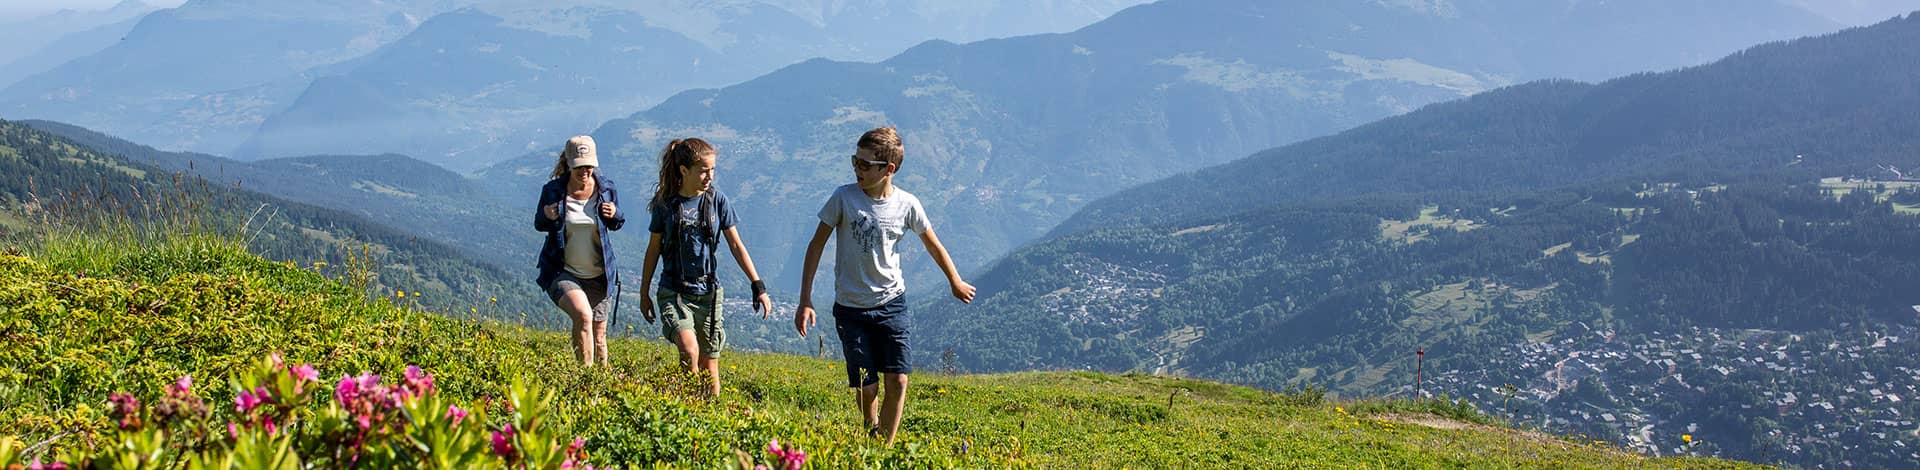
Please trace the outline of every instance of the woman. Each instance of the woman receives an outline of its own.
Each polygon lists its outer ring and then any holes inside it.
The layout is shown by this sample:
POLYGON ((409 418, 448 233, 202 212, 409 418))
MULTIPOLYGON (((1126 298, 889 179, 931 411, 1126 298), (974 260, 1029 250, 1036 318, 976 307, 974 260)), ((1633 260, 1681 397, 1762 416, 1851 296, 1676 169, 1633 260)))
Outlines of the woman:
POLYGON ((600 175, 594 141, 591 137, 582 135, 569 138, 551 174, 552 179, 542 188, 534 222, 536 230, 548 233, 538 259, 539 275, 537 282, 572 321, 571 337, 576 358, 582 365, 593 366, 597 357, 602 367, 610 367, 606 346, 606 326, 613 299, 617 294, 610 295, 610 287, 617 287, 614 253, 607 232, 620 230, 625 221, 612 180, 600 175))

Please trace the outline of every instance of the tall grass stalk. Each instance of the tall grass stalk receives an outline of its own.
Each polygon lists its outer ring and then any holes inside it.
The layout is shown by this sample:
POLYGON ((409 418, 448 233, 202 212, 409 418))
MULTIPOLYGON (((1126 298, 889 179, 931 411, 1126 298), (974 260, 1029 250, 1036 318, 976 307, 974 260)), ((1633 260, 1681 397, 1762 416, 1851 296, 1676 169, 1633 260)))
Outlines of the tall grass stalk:
MULTIPOLYGON (((35 258, 61 269, 87 273, 106 273, 124 265, 130 257, 160 253, 194 255, 154 257, 173 260, 223 258, 245 253, 249 239, 271 221, 273 212, 264 205, 253 209, 244 223, 235 217, 237 201, 214 188, 202 178, 175 173, 170 183, 143 192, 139 186, 113 187, 104 182, 78 191, 33 196, 33 210, 26 215, 41 228, 38 242, 31 248, 35 258)), ((177 260, 173 266, 151 266, 163 271, 177 272, 193 268, 177 260)))

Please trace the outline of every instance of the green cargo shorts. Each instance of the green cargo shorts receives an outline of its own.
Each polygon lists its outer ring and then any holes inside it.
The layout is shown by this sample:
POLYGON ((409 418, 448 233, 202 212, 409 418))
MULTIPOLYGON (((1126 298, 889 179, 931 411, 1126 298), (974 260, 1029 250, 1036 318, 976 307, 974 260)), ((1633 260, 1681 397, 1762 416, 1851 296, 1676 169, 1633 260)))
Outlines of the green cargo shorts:
POLYGON ((725 334, 720 306, 723 290, 716 288, 708 295, 687 295, 669 289, 661 288, 656 291, 656 307, 661 313, 662 335, 670 341, 677 337, 680 331, 691 330, 695 332, 700 354, 715 359, 725 348, 725 334))

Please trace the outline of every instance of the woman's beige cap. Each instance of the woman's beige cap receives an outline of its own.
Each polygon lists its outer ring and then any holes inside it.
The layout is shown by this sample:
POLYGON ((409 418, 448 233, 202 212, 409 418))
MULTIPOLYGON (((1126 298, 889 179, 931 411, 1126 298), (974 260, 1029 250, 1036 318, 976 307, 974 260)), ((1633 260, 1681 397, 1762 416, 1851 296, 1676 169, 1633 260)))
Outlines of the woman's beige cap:
POLYGON ((575 168, 586 166, 598 167, 596 145, 591 136, 581 135, 568 138, 566 150, 569 168, 575 168))

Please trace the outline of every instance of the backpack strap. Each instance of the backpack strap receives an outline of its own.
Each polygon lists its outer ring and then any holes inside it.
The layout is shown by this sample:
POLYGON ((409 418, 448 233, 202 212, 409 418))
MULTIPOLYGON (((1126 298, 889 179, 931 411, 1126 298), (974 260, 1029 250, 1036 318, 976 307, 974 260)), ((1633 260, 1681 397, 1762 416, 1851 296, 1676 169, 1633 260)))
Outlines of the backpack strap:
POLYGON ((717 267, 719 232, 717 221, 717 202, 712 190, 708 190, 701 197, 699 213, 700 223, 703 227, 702 233, 705 237, 708 246, 713 250, 713 254, 707 257, 707 270, 706 283, 710 293, 717 290, 717 267))

